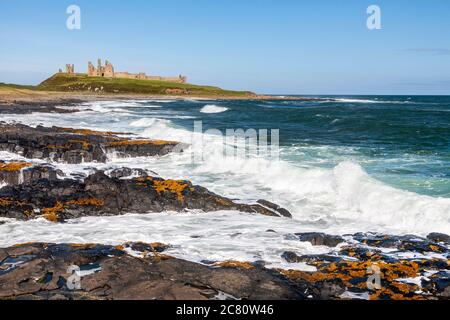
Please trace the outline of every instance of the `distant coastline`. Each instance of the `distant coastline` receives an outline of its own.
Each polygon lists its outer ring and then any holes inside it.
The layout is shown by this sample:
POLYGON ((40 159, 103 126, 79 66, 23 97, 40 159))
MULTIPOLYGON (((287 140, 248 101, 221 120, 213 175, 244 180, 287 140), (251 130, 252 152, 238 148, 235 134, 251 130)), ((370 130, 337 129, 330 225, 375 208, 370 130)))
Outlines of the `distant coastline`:
POLYGON ((238 91, 226 90, 216 87, 158 81, 131 79, 107 79, 99 77, 89 77, 79 74, 70 75, 58 73, 36 86, 0 83, 0 104, 6 105, 21 104, 38 104, 45 103, 52 104, 69 103, 74 100, 79 101, 88 101, 118 99, 184 99, 207 100, 219 100, 223 99, 236 100, 301 100, 308 101, 322 99, 313 97, 260 95, 249 91, 238 91))

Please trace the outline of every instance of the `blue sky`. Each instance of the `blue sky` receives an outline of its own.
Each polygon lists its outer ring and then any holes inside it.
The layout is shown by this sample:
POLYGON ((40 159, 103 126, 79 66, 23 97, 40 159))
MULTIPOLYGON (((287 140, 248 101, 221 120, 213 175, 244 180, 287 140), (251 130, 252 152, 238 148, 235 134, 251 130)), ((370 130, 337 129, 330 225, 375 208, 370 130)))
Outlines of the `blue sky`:
POLYGON ((117 71, 144 72, 161 75, 187 75, 191 83, 218 85, 230 89, 248 89, 259 93, 300 94, 450 94, 450 0, 370 0, 318 0, 314 1, 286 0, 131 0, 127 1, 107 0, 38 0, 1 0, 0 5, 0 81, 35 85, 68 63, 74 63, 77 72, 86 72, 88 60, 95 61, 99 57, 110 59, 117 71), (372 4, 380 5, 382 15, 382 30, 367 30, 366 25, 366 8, 372 4), (81 30, 70 31, 66 27, 66 9, 71 3, 81 7, 81 30))

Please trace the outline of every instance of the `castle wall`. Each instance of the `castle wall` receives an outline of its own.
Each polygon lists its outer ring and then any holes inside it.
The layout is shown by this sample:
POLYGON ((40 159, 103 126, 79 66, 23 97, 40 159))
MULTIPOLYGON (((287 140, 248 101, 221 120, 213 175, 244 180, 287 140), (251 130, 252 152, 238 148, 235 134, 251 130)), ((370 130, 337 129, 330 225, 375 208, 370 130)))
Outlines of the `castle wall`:
POLYGON ((112 64, 105 60, 105 66, 102 66, 100 58, 98 60, 98 65, 96 69, 90 61, 88 64, 88 70, 87 75, 93 77, 103 77, 114 78, 133 79, 145 80, 162 81, 181 83, 186 83, 187 78, 182 76, 174 77, 149 76, 142 72, 135 74, 127 72, 115 72, 112 64))

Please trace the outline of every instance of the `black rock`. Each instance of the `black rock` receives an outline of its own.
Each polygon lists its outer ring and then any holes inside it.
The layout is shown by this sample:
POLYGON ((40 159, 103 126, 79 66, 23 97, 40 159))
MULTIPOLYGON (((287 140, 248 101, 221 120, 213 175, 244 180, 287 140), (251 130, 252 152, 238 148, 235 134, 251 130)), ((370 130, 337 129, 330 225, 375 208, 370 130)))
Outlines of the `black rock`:
POLYGON ((410 251, 423 253, 426 252, 445 253, 449 251, 447 248, 433 241, 431 241, 425 238, 412 235, 404 235, 400 236, 392 235, 388 235, 373 233, 357 233, 352 236, 354 240, 366 245, 373 247, 394 248, 400 251, 410 251))
POLYGON ((432 241, 437 243, 441 243, 450 244, 450 236, 446 234, 440 233, 431 233, 427 236, 427 240, 428 239, 432 241))
POLYGON ((73 164, 78 164, 84 162, 106 162, 109 153, 115 153, 116 155, 125 157, 130 156, 134 157, 141 156, 154 156, 165 155, 171 152, 182 152, 186 145, 171 141, 161 141, 128 139, 119 137, 118 133, 91 131, 93 130, 76 129, 56 127, 47 127, 39 126, 35 128, 20 124, 10 124, 0 123, 0 150, 9 151, 30 159, 41 159, 73 164))
POLYGON ((227 198, 219 196, 202 187, 194 185, 188 181, 176 180, 165 180, 161 178, 148 176, 129 179, 121 179, 108 177, 103 171, 98 171, 82 181, 42 179, 32 181, 28 184, 23 184, 14 186, 10 185, 0 189, 0 217, 5 217, 26 220, 42 216, 52 221, 60 221, 87 216, 103 216, 118 215, 132 212, 141 213, 171 211, 181 212, 187 209, 197 209, 205 211, 234 210, 271 216, 279 216, 274 212, 260 205, 238 204, 227 198))
POLYGON ((279 215, 285 217, 292 218, 292 214, 286 209, 281 207, 276 204, 273 203, 266 200, 261 199, 257 201, 257 203, 275 212, 279 215))
MULTIPOLYGON (((306 299, 305 295, 275 273, 262 267, 250 269, 231 267, 212 267, 161 255, 135 257, 128 254, 120 247, 101 245, 76 245, 33 243, 0 249, 1 261, 12 258, 21 260, 20 268, 8 268, 6 272, 0 273, 0 300, 26 299, 71 300, 104 300, 199 300, 212 299, 221 292, 229 294, 237 299, 256 300, 281 300, 306 299), (90 274, 79 279, 80 290, 69 290, 69 283, 73 283, 68 266, 77 266, 82 270, 93 270, 90 274)), ((153 245, 140 244, 141 249, 149 248, 153 245)), ((0 269, 7 268, 0 261, 0 269)))
POLYGON ((329 255, 325 254, 321 255, 304 255, 300 256, 298 255, 294 252, 290 251, 286 251, 280 256, 284 259, 289 263, 296 263, 303 262, 307 263, 320 262, 337 262, 342 261, 342 258, 337 256, 329 255))
POLYGON ((339 244, 345 241, 342 237, 333 235, 328 235, 324 233, 310 232, 312 233, 298 233, 294 234, 298 237, 300 241, 309 242, 313 244, 311 245, 318 246, 322 246, 335 247, 339 244))
MULTIPOLYGON (((149 175, 146 170, 142 169, 133 169, 125 167, 121 168, 117 168, 105 173, 112 178, 124 178, 133 176, 134 177, 144 177, 149 175)), ((153 172, 152 173, 153 176, 157 176, 157 174, 153 172)))

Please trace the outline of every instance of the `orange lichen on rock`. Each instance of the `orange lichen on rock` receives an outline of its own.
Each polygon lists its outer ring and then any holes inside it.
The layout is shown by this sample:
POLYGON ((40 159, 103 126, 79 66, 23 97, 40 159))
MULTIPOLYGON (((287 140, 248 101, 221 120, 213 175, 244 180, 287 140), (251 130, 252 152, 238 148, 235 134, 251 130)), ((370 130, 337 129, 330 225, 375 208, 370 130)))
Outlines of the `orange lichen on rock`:
POLYGON ((42 216, 46 219, 52 222, 58 222, 59 218, 58 214, 64 211, 64 207, 62 203, 58 201, 54 207, 50 208, 46 208, 42 210, 42 216))
POLYGON ((110 132, 106 132, 98 131, 87 129, 78 129, 66 128, 62 128, 64 131, 75 134, 86 135, 93 135, 106 136, 110 136, 119 134, 123 134, 124 133, 110 132))
POLYGON ((0 206, 13 206, 13 205, 17 206, 21 206, 25 205, 25 203, 20 201, 9 199, 11 198, 0 198, 0 206))
POLYGON ((349 288, 368 289, 366 281, 369 277, 368 268, 375 265, 379 267, 381 272, 380 276, 383 282, 381 290, 378 290, 369 297, 373 299, 387 298, 392 299, 420 299, 420 295, 414 293, 420 289, 417 285, 398 282, 399 279, 406 278, 414 278, 418 276, 420 271, 420 266, 417 262, 404 260, 394 263, 387 263, 383 261, 369 261, 346 261, 330 263, 320 261, 308 263, 318 268, 318 272, 310 272, 294 270, 287 270, 279 269, 280 274, 293 281, 303 280, 307 282, 312 283, 324 281, 341 280, 343 284, 349 288))
POLYGON ((0 198, 0 206, 10 206, 15 202, 7 198, 0 198))
POLYGON ((111 147, 118 146, 137 145, 175 145, 179 143, 177 142, 161 140, 119 140, 121 141, 116 141, 108 143, 107 145, 111 147))
POLYGON ((231 268, 239 268, 247 270, 250 270, 255 268, 252 264, 247 262, 243 262, 232 260, 227 260, 229 261, 219 262, 214 264, 214 266, 220 267, 231 268))
POLYGON ((94 206, 98 207, 104 205, 104 201, 99 199, 93 198, 83 198, 79 199, 71 200, 63 203, 58 200, 54 207, 50 208, 46 208, 42 210, 42 216, 48 220, 54 222, 58 222, 60 213, 64 212, 64 210, 71 206, 94 206))
POLYGON ((159 194, 168 192, 177 194, 177 197, 180 202, 184 202, 184 197, 183 192, 188 186, 189 185, 185 182, 177 180, 153 180, 153 185, 155 189, 158 193, 159 194))
POLYGON ((15 171, 19 171, 24 168, 32 166, 32 163, 24 162, 13 162, 11 163, 0 163, 0 171, 6 171, 10 172, 15 171))
POLYGON ((77 205, 80 206, 98 206, 96 207, 102 206, 104 205, 104 201, 99 199, 93 198, 84 198, 80 199, 68 201, 65 204, 65 206, 77 205))

